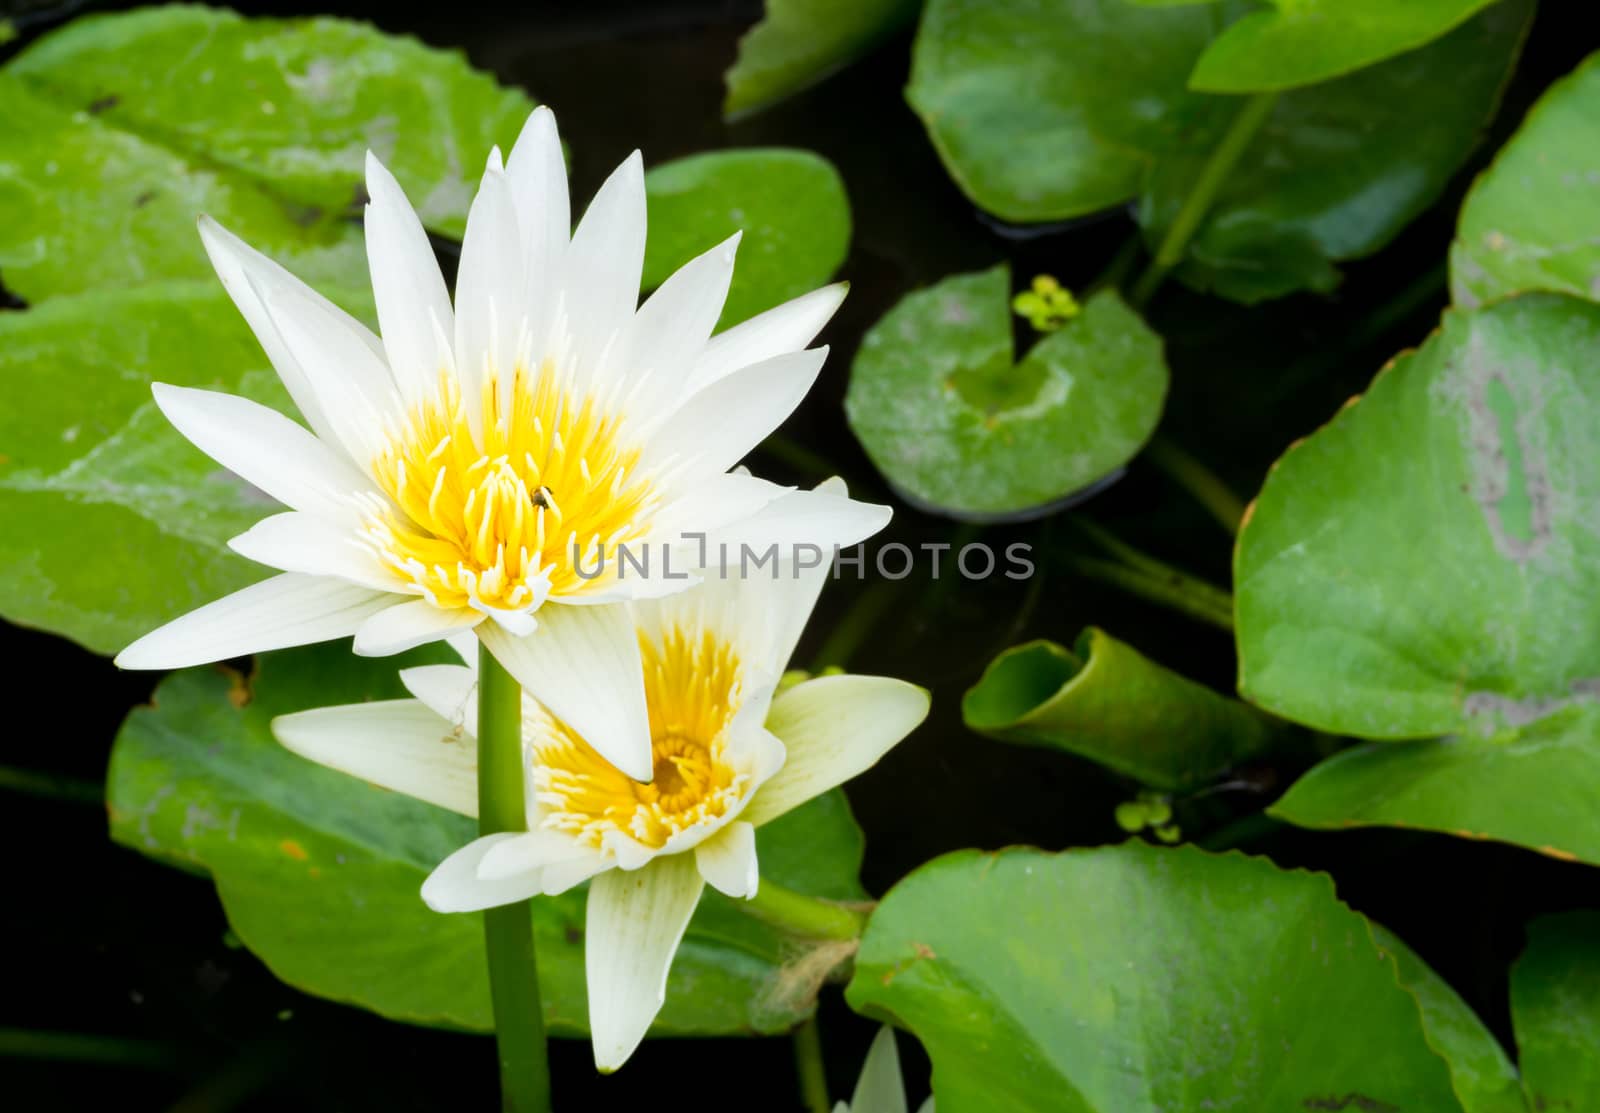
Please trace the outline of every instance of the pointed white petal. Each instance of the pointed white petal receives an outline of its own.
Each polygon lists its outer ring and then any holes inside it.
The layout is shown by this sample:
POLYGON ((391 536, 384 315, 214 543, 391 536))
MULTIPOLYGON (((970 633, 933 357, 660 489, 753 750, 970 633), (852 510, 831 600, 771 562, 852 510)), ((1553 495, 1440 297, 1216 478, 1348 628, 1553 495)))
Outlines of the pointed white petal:
POLYGON ((469 212, 463 243, 456 287, 455 361, 461 380, 462 398, 476 433, 482 434, 482 386, 487 372, 498 374, 503 394, 509 396, 520 334, 524 327, 524 272, 517 216, 506 174, 491 161, 469 212))
POLYGON ((638 302, 646 233, 646 204, 641 155, 636 150, 616 169, 598 191, 574 233, 563 272, 567 322, 587 363, 596 361, 632 318, 638 302))
POLYGON ((907 1113, 907 1105, 895 1036, 892 1027, 884 1026, 879 1030, 870 1047, 850 1103, 851 1113, 907 1113))
POLYGON ((637 781, 649 781, 653 771, 641 656, 628 604, 581 607, 548 604, 540 610, 540 627, 531 635, 515 638, 493 623, 483 623, 478 632, 484 644, 524 689, 617 768, 637 781))
POLYGON ((773 701, 766 726, 786 747, 786 763, 758 792, 742 814, 750 822, 760 826, 870 768, 878 759, 925 719, 930 703, 926 690, 896 679, 868 676, 840 675, 811 679, 788 690, 773 701))
POLYGON ((572 229, 569 194, 564 160, 554 114, 544 106, 534 109, 512 150, 506 165, 521 236, 526 285, 524 303, 531 316, 533 353, 543 352, 551 313, 561 284, 562 268, 572 229))
POLYGON ((586 924, 586 965, 591 1031, 597 1068, 608 1073, 619 1068, 639 1045, 663 1003, 670 964, 702 892, 703 882, 690 854, 659 857, 637 871, 610 870, 595 879, 589 890, 586 924))
MULTIPOLYGON (((702 559, 700 539, 686 534, 704 534, 709 540, 713 534, 752 517, 778 499, 794 490, 746 474, 728 473, 700 479, 685 492, 664 506, 654 521, 649 539, 651 545, 684 546, 684 560, 673 554, 672 571, 721 562, 714 548, 709 548, 702 559)), ((730 558, 737 562, 738 551, 735 547, 730 558)))
POLYGON ((675 406, 692 393, 686 389, 689 369, 702 352, 726 301, 740 237, 738 233, 683 265, 648 298, 628 324, 614 357, 621 372, 634 382, 645 378, 644 397, 675 406))
POLYGON ((736 371, 782 354, 805 349, 837 310, 847 291, 848 283, 836 283, 793 299, 718 334, 711 339, 689 375, 687 385, 689 392, 697 391, 736 371))
POLYGON ((276 717, 271 724, 275 736, 288 749, 315 762, 403 794, 475 818, 477 814, 477 768, 476 743, 417 700, 392 700, 323 708, 276 717))
POLYGON ((617 864, 597 851, 591 851, 588 855, 550 863, 543 868, 541 878, 541 890, 544 895, 558 895, 588 880, 603 871, 613 868, 617 864))
POLYGON ((428 600, 421 598, 395 604, 371 617, 356 630, 353 649, 357 655, 376 657, 387 656, 443 639, 465 629, 472 628, 483 622, 482 613, 466 608, 444 610, 428 600))
POLYGON ((424 903, 437 912, 472 912, 528 899, 541 892, 541 878, 538 870, 501 880, 485 881, 477 877, 477 870, 484 856, 497 844, 519 837, 512 832, 482 836, 446 858, 423 883, 421 893, 424 903))
POLYGON ((700 875, 710 886, 730 897, 746 900, 755 896, 759 881, 754 825, 741 820, 727 825, 710 838, 698 844, 693 850, 700 875))
POLYGON ((288 417, 248 399, 218 392, 154 383, 152 389, 157 406, 180 433, 215 460, 284 505, 334 520, 351 519, 355 514, 349 494, 370 488, 369 480, 343 456, 288 417))
POLYGON ((389 367, 402 394, 411 404, 434 395, 447 354, 438 350, 433 323, 436 319, 448 335, 453 329, 453 316, 448 291, 425 230, 395 178, 369 150, 366 162, 367 189, 370 200, 365 213, 365 238, 380 331, 389 367))
POLYGON ((593 850, 580 844, 570 835, 547 829, 541 829, 518 834, 515 838, 498 843, 485 854, 478 868, 478 878, 487 881, 496 881, 543 869, 553 864, 593 858, 596 854, 593 850))
POLYGON ((394 596, 329 578, 287 572, 228 595, 168 623, 131 644, 115 659, 118 666, 130 669, 167 669, 209 663, 269 650, 321 642, 349 636, 370 616, 392 603, 394 596))
POLYGON ((476 697, 476 672, 471 668, 454 665, 427 665, 401 670, 399 674, 402 683, 410 693, 437 715, 464 731, 467 736, 475 736, 477 712, 476 697))
MULTIPOLYGON (((880 531, 892 518, 892 509, 888 506, 857 501, 846 497, 841 484, 838 488, 823 487, 810 491, 794 491, 776 499, 749 517, 716 529, 709 541, 729 544, 730 553, 738 554, 740 545, 747 545, 758 551, 776 544, 785 556, 797 559, 800 545, 822 550, 825 559, 831 560, 833 547, 847 548, 880 531)), ((807 560, 814 558, 815 552, 807 550, 807 560)))
POLYGON ((378 591, 397 591, 399 580, 358 538, 353 524, 337 522, 306 512, 291 511, 267 517, 229 542, 230 548, 249 559, 283 571, 335 577, 378 591))
POLYGON ((778 356, 729 375, 697 393, 666 418, 653 437, 649 450, 652 460, 663 461, 674 458, 694 462, 693 474, 715 474, 727 471, 784 422, 804 398, 820 372, 828 351, 826 347, 778 356))

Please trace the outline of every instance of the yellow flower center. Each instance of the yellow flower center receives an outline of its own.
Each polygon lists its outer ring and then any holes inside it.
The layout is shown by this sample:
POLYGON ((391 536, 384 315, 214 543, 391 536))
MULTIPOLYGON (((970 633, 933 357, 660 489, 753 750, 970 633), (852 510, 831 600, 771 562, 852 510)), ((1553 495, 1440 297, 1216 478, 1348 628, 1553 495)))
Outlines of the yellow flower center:
POLYGON ((454 375, 442 373, 437 397, 412 409, 398 433, 375 460, 373 471, 392 504, 373 505, 365 520, 366 539, 383 561, 441 607, 456 608, 472 605, 524 611, 549 597, 590 592, 614 578, 616 547, 642 536, 658 503, 652 483, 638 468, 639 450, 622 437, 618 419, 589 399, 576 401, 548 362, 537 375, 515 372, 508 408, 502 406, 496 376, 488 376, 482 390, 482 436, 475 436, 454 375))
POLYGON ((711 634, 672 629, 658 642, 641 637, 653 759, 653 781, 641 785, 615 769, 578 736, 542 712, 536 714, 530 749, 530 779, 545 814, 544 826, 570 833, 588 846, 599 848, 607 831, 621 830, 652 850, 662 847, 675 833, 725 817, 741 800, 751 779, 729 762, 727 729, 738 707, 741 667, 734 651, 711 634))

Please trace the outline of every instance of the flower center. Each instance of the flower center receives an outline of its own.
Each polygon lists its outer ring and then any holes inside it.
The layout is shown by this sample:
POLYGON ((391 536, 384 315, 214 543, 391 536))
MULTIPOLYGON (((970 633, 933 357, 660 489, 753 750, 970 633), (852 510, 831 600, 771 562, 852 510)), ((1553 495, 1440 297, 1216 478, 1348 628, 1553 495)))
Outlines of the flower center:
POLYGON ((534 376, 517 371, 505 406, 496 376, 488 376, 483 388, 482 434, 476 436, 454 375, 442 373, 437 397, 413 409, 372 468, 390 501, 373 500, 364 522, 366 540, 387 564, 438 606, 523 611, 538 607, 545 598, 593 591, 614 576, 614 548, 642 536, 658 503, 654 486, 638 467, 639 451, 620 436, 619 421, 590 400, 577 401, 548 363, 534 376))
POLYGON ((544 826, 569 832, 591 846, 602 846, 606 832, 622 831, 645 846, 658 850, 676 833, 722 818, 741 801, 750 779, 729 761, 727 731, 740 702, 740 663, 731 648, 710 634, 673 629, 657 640, 641 637, 652 744, 653 776, 649 784, 638 784, 614 768, 562 724, 539 711, 530 742, 530 781, 544 813, 544 826))

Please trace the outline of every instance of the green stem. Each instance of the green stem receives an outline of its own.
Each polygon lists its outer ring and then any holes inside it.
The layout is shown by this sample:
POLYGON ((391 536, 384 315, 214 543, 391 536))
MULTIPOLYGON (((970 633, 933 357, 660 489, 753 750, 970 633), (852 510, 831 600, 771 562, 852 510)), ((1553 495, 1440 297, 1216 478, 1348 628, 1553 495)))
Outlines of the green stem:
POLYGON ((1245 510, 1245 503, 1214 473, 1168 438, 1158 435, 1147 445, 1145 453, 1152 462, 1188 492, 1233 536, 1237 536, 1245 510))
POLYGON ((1283 823, 1264 812, 1253 812, 1233 821, 1194 841, 1196 846, 1213 851, 1221 851, 1249 844, 1282 830, 1283 823))
POLYGON ((1171 566, 1137 549, 1102 527, 1081 516, 1070 516, 1064 519, 1068 525, 1093 541, 1130 568, 1149 577, 1175 585, 1199 604, 1226 615, 1230 630, 1233 602, 1231 594, 1223 589, 1171 566))
POLYGON ((762 877, 755 896, 740 906, 745 912, 793 936, 812 940, 845 942, 859 939, 869 914, 868 910, 802 894, 762 877))
POLYGON ((16 768, 9 766, 0 766, 0 788, 47 799, 98 806, 104 803, 104 789, 100 784, 50 773, 16 768))
POLYGON ((1190 241, 1205 217, 1227 177, 1273 109, 1278 94, 1269 92, 1256 94, 1246 100, 1221 140, 1208 159, 1159 246, 1154 259, 1134 287, 1130 298, 1136 306, 1143 306, 1149 301, 1172 268, 1182 261, 1190 241))
POLYGON ((1158 576, 1111 561, 1065 553, 1063 559, 1070 570, 1081 576, 1117 587, 1129 593, 1172 609, 1231 633, 1234 629, 1231 609, 1225 609, 1217 603, 1218 589, 1176 572, 1168 576, 1158 576))
POLYGON ((11 1058, 90 1063, 141 1068, 158 1072, 185 1073, 192 1064, 190 1056, 178 1045, 158 1041, 27 1029, 0 1028, 0 1058, 11 1058))
MULTIPOLYGON (((484 911, 484 922, 490 986, 505 1113, 548 1113, 551 1108, 549 1070, 533 936, 531 902, 523 901, 484 911)), ((479 646, 478 757, 479 835, 526 831, 521 732, 522 708, 520 686, 486 649, 479 646)))
POLYGON ((818 674, 826 668, 844 668, 859 645, 876 625, 878 621, 898 597, 903 581, 885 579, 874 582, 861 593, 841 620, 836 624, 813 660, 810 671, 818 674))
POLYGON ((808 1113, 829 1113, 830 1109, 822 1047, 816 1018, 813 1016, 796 1029, 793 1035, 793 1044, 800 1089, 803 1103, 808 1113))

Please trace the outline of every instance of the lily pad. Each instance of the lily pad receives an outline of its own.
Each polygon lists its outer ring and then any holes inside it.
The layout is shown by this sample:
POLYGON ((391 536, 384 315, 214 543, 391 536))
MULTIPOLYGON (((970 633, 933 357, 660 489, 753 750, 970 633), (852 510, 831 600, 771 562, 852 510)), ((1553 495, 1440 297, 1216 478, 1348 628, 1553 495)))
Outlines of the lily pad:
POLYGON ((1587 1109, 1600 1089, 1600 913, 1583 911, 1542 918, 1528 927, 1528 946, 1511 971, 1511 1009, 1528 1107, 1540 1111, 1587 1109))
POLYGON ((906 498, 943 514, 980 520, 1035 510, 1067 497, 1116 471, 1139 451, 1159 420, 1169 380, 1160 339, 1110 290, 1087 299, 1081 314, 1014 362, 1009 270, 1002 265, 983 272, 953 276, 907 296, 866 334, 852 367, 845 407, 851 427, 878 469, 906 498))
POLYGON ((200 211, 211 215, 312 282, 364 287, 364 248, 353 219, 363 202, 364 158, 369 147, 386 161, 434 231, 458 237, 489 147, 513 141, 534 102, 468 66, 463 56, 338 19, 254 20, 221 9, 176 6, 84 17, 33 44, 0 70, 0 206, 9 216, 0 232, 0 270, 9 289, 30 302, 101 286, 211 274, 192 222, 200 211))
POLYGON ((1450 254, 1451 289, 1456 304, 1469 308, 1503 295, 1533 290, 1552 290, 1600 301, 1600 54, 1596 54, 1546 91, 1491 166, 1474 185, 1461 210, 1456 240, 1450 254))
MULTIPOLYGON (((441 859, 476 836, 473 821, 306 762, 276 744, 267 725, 275 714, 328 703, 400 696, 395 660, 362 660, 341 647, 322 647, 266 656, 248 685, 220 670, 189 670, 164 680, 152 706, 133 711, 115 742, 107 789, 113 839, 148 855, 213 877, 234 933, 284 981, 302 990, 414 1023, 487 1032, 491 1026, 480 916, 432 913, 419 898, 421 882, 441 859)), ((780 973, 785 943, 721 896, 707 894, 674 963, 658 1034, 741 1034, 782 1031, 810 1013, 812 1000, 786 992, 780 973)), ((841 795, 835 792, 761 830, 763 875, 827 896, 857 900, 862 838, 841 795)), ((583 969, 584 892, 535 900, 535 929, 546 1020, 561 1034, 582 1034, 588 1022, 583 969)))
POLYGON ((915 20, 922 0, 767 0, 764 18, 741 38, 735 63, 725 74, 727 91, 723 107, 724 118, 732 120, 757 112, 800 92, 860 58, 915 20))
POLYGON ((851 214, 843 183, 831 162, 809 151, 779 148, 754 148, 706 153, 677 160, 652 168, 646 175, 649 230, 643 277, 646 290, 661 284, 676 268, 743 229, 735 271, 721 321, 726 327, 827 283, 845 259, 851 239, 851 214))
POLYGON ((1157 790, 1182 791, 1203 785, 1222 771, 1268 748, 1275 732, 1270 720, 1246 704, 1223 696, 1160 665, 1098 629, 1089 628, 1070 650, 1043 639, 1012 648, 997 656, 961 701, 967 727, 1002 741, 1062 750, 1088 759, 1157 790))
POLYGON ((1395 962, 1375 941, 1369 923, 1338 900, 1326 875, 1282 871, 1263 859, 1134 844, 1051 854, 1029 849, 949 854, 917 869, 887 894, 869 923, 846 996, 853 1009, 906 1026, 919 1037, 934 1063, 933 1085, 940 1113, 1193 1113, 1249 1100, 1251 1109, 1353 1109, 1460 1111, 1445 1061, 1428 1046, 1418 1002, 1400 983, 1395 962))
POLYGON ((1323 730, 1392 741, 1339 753, 1303 777, 1272 810, 1279 817, 1305 826, 1407 825, 1520 844, 1558 856, 1600 862, 1600 671, 1600 530, 1600 473, 1593 467, 1600 439, 1600 306, 1560 295, 1537 294, 1500 302, 1477 312, 1447 312, 1441 331, 1381 373, 1365 396, 1278 460, 1241 534, 1235 564, 1241 692, 1265 709, 1323 730))

